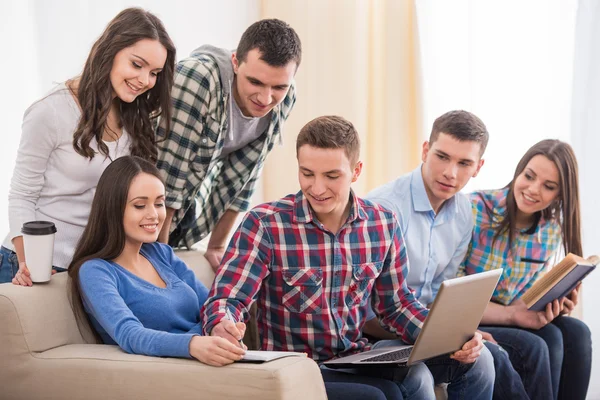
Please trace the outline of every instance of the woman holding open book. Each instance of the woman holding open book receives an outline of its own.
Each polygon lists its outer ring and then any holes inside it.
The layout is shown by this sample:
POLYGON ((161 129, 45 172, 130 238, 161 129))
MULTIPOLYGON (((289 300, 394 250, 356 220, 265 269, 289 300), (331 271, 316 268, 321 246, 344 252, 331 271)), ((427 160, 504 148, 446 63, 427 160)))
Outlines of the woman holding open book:
MULTIPOLYGON (((503 189, 476 192, 471 195, 475 224, 471 244, 464 261, 459 270, 459 275, 472 274, 500 267, 505 269, 482 319, 482 329, 492 335, 493 339, 508 352, 515 368, 519 371, 518 340, 526 340, 530 332, 542 338, 547 345, 551 375, 553 398, 585 399, 591 373, 591 335, 589 329, 582 321, 564 315, 571 312, 578 302, 579 286, 565 298, 548 303, 543 311, 531 311, 520 297, 555 264, 560 253, 582 255, 577 161, 571 147, 566 143, 556 140, 543 140, 530 148, 517 165, 513 180, 503 189)), ((521 375, 525 382, 528 377, 521 375)))

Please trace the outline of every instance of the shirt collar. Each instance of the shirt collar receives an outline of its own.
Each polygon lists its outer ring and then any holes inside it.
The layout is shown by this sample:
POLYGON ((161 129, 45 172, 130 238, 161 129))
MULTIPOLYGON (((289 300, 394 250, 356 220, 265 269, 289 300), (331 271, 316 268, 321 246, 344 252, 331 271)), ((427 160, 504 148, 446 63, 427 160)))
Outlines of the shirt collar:
MULTIPOLYGON (((308 223, 313 222, 316 218, 310 204, 301 190, 295 195, 294 208, 294 223, 308 223)), ((352 203, 349 215, 346 223, 350 223, 356 220, 363 220, 367 219, 367 213, 352 189, 350 191, 350 200, 352 203)))
MULTIPOLYGON (((423 164, 422 164, 411 172, 411 184, 410 188, 412 197, 413 207, 415 212, 433 212, 433 209, 427 195, 421 169, 423 164)), ((459 212, 458 204, 455 200, 455 195, 446 201, 440 211, 448 215, 448 218, 451 218, 459 212), (454 212, 449 212, 446 210, 451 210, 454 212)))

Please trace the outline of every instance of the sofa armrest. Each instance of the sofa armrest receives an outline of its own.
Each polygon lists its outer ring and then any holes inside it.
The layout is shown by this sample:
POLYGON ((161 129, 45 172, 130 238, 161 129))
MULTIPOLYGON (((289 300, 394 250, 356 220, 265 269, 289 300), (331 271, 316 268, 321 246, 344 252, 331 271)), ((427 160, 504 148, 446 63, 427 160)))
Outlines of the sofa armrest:
POLYGON ((127 354, 116 346, 81 344, 63 346, 40 353, 32 353, 26 376, 17 367, 14 371, 20 379, 10 379, 12 367, 2 373, 9 372, 1 379, 3 399, 30 399, 34 398, 55 399, 168 399, 257 399, 274 400, 327 399, 318 364, 309 358, 289 357, 262 364, 235 363, 221 368, 208 366, 195 360, 170 358, 164 358, 127 354))

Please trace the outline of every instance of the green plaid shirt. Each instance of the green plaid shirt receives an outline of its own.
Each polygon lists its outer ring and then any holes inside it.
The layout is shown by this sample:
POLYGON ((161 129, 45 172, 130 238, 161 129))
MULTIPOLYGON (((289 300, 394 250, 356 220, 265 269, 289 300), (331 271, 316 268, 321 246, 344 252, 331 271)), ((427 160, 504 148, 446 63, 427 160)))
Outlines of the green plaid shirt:
POLYGON ((228 108, 229 94, 223 91, 222 86, 230 82, 221 82, 218 65, 209 54, 196 53, 177 64, 172 96, 174 109, 168 137, 162 125, 157 128, 158 149, 159 153, 157 165, 166 183, 166 205, 176 210, 170 230, 178 235, 171 235, 170 244, 176 247, 183 246, 190 247, 208 235, 226 210, 242 212, 247 210, 267 155, 271 151, 276 140, 281 141, 281 133, 283 125, 295 103, 295 84, 291 85, 285 99, 272 110, 270 123, 266 133, 244 147, 230 154, 225 158, 221 158, 229 122, 228 108))

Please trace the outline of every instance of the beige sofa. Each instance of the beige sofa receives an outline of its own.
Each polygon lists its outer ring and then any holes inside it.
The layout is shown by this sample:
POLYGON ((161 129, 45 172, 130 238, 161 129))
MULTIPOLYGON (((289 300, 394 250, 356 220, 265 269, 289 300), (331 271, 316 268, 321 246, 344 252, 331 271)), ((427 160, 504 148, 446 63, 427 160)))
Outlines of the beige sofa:
MULTIPOLYGON (((308 358, 286 358, 263 364, 235 364, 221 368, 210 367, 194 360, 151 357, 127 354, 115 346, 91 344, 88 327, 78 328, 67 297, 67 274, 57 274, 48 284, 38 284, 31 287, 18 287, 11 284, 0 284, 0 399, 101 399, 230 399, 234 400, 247 399, 326 399, 325 389, 317 364, 308 358)), ((182 257, 206 285, 210 286, 214 275, 199 251, 185 252, 182 257)))

